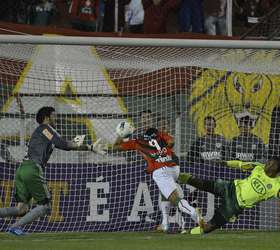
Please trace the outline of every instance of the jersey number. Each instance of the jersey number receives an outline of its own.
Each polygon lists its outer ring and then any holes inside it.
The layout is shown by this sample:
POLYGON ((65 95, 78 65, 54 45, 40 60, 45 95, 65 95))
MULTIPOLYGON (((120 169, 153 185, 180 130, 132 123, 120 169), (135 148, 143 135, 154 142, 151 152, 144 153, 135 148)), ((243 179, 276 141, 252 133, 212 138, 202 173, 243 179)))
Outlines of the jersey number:
POLYGON ((167 151, 165 147, 161 148, 157 141, 158 140, 152 139, 150 140, 149 141, 149 145, 156 148, 160 154, 165 154, 166 152, 167 151))

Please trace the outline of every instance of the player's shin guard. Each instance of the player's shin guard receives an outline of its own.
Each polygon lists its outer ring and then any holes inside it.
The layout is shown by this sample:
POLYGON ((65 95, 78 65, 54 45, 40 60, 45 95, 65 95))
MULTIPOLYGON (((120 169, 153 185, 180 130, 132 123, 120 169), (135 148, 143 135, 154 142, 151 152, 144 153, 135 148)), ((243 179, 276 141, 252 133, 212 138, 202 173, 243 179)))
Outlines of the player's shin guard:
POLYGON ((183 199, 181 199, 178 203, 178 207, 181 212, 189 214, 193 220, 197 223, 198 223, 198 216, 196 212, 195 208, 190 205, 187 200, 183 199))
POLYGON ((20 212, 19 208, 17 207, 10 207, 6 208, 1 208, 0 211, 0 216, 1 218, 14 216, 18 216, 20 212))
POLYGON ((45 205, 38 205, 29 212, 24 216, 17 222, 12 226, 15 227, 20 227, 26 224, 28 224, 34 221, 40 217, 46 215, 48 213, 49 209, 49 207, 45 205))

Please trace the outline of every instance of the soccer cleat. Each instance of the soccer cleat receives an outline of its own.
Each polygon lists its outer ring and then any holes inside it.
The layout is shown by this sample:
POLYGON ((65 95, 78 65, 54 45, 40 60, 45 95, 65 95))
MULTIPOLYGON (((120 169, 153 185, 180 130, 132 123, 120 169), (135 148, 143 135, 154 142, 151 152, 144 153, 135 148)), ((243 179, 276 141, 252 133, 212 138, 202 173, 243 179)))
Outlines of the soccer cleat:
POLYGON ((193 235, 202 235, 203 233, 203 229, 199 226, 196 227, 191 229, 190 234, 193 235))
POLYGON ((197 208, 195 209, 197 216, 197 222, 199 226, 199 227, 203 229, 205 224, 204 218, 203 218, 199 208, 197 208))
POLYGON ((8 229, 8 233, 18 236, 23 236, 27 234, 21 229, 22 228, 17 227, 12 227, 8 229))
POLYGON ((184 229, 183 228, 180 232, 180 234, 187 234, 188 231, 184 229))
POLYGON ((169 230, 169 226, 167 225, 161 224, 156 226, 156 231, 158 232, 162 232, 167 233, 169 230))

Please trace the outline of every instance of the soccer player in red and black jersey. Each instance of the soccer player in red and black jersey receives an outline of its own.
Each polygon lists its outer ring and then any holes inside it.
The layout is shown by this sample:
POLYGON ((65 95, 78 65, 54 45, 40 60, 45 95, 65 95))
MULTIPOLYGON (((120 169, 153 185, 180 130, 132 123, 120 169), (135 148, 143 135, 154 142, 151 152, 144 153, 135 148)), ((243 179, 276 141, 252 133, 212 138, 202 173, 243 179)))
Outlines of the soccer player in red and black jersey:
POLYGON ((161 193, 172 205, 177 206, 181 212, 189 214, 196 223, 202 224, 203 220, 198 210, 191 206, 188 201, 180 197, 177 188, 177 180, 180 172, 180 168, 178 164, 178 159, 173 150, 174 140, 168 133, 159 131, 154 128, 148 128, 145 132, 143 136, 136 139, 132 139, 127 141, 123 141, 123 138, 118 138, 113 146, 113 149, 122 151, 135 150, 139 152, 147 162, 146 172, 152 175, 153 180, 155 181, 161 193))

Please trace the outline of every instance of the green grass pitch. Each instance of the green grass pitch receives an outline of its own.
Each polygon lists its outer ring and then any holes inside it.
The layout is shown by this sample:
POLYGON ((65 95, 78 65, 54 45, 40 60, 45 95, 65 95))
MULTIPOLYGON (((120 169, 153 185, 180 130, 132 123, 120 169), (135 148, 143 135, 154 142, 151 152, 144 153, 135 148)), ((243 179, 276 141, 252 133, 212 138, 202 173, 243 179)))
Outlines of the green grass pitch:
POLYGON ((202 249, 209 250, 275 250, 280 249, 280 232, 226 232, 222 231, 213 233, 205 236, 194 236, 187 234, 183 235, 177 234, 166 234, 150 232, 128 232, 106 233, 36 233, 27 235, 23 237, 17 237, 9 235, 5 233, 0 233, 0 249, 3 250, 81 250, 132 250, 198 250, 202 249))

